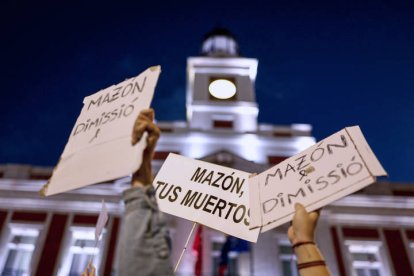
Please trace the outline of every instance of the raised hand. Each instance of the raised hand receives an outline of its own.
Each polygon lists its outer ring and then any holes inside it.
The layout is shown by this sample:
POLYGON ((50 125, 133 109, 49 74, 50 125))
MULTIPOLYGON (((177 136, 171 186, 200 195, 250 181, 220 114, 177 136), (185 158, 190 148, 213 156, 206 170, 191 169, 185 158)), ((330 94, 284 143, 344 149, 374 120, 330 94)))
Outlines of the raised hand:
POLYGON ((319 211, 313 212, 308 213, 304 207, 304 206, 299 203, 295 203, 295 214, 293 218, 292 223, 288 230, 288 237, 291 243, 295 244, 299 242, 314 241, 315 239, 315 230, 319 216, 319 211))
POLYGON ((143 157, 141 167, 133 174, 132 185, 134 186, 147 185, 151 184, 153 179, 151 162, 152 158, 158 139, 160 135, 160 130, 157 125, 153 122, 155 115, 153 109, 145 109, 140 112, 134 124, 131 142, 133 146, 140 140, 144 133, 144 132, 148 132, 147 140, 147 144, 146 148, 143 153, 143 157))

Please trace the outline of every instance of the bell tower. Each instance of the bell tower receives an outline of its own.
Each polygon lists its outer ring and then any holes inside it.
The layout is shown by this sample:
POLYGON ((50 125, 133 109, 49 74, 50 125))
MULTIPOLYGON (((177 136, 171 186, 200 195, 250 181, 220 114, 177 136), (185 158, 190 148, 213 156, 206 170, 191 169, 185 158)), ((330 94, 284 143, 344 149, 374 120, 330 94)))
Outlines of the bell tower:
POLYGON ((197 57, 191 57, 187 59, 187 85, 186 98, 187 120, 191 129, 209 130, 216 129, 230 129, 235 132, 253 132, 257 131, 257 126, 258 106, 255 97, 255 90, 254 88, 258 63, 257 59, 240 57, 238 44, 234 37, 227 29, 217 28, 206 34, 202 44, 201 56, 197 57))

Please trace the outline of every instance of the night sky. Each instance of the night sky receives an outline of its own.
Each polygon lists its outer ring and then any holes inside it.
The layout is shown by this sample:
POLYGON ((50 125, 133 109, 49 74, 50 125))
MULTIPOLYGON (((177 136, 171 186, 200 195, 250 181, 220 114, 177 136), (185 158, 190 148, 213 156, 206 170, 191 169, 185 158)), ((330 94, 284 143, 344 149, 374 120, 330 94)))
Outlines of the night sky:
POLYGON ((54 166, 63 150, 71 130, 81 109, 84 97, 139 73, 150 66, 159 64, 163 67, 154 98, 153 104, 159 121, 185 120, 185 89, 186 57, 199 55, 203 35, 215 27, 225 27, 233 33, 239 43, 242 56, 259 59, 256 94, 260 110, 259 122, 275 124, 308 123, 313 125, 313 135, 320 140, 347 126, 359 125, 372 148, 388 173, 390 181, 414 183, 413 167, 414 143, 414 1, 233 1, 192 1, 188 3, 177 1, 156 1, 114 2, 110 5, 103 2, 77 1, 3 1, 0 5, 1 59, 0 164, 13 163, 54 166))

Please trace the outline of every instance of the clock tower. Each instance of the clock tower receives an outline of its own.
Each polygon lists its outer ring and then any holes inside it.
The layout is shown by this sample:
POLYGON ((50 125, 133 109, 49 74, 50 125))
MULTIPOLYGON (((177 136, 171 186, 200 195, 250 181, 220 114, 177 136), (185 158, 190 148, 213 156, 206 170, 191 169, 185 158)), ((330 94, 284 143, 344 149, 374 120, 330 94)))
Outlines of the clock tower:
POLYGON ((225 29, 217 28, 206 34, 202 44, 202 55, 198 57, 191 57, 187 59, 187 90, 186 98, 187 120, 191 129, 207 130, 216 129, 230 129, 234 132, 253 132, 257 131, 257 126, 258 106, 255 97, 255 92, 254 87, 258 63, 257 59, 250 58, 246 58, 239 56, 239 51, 237 42, 232 34, 225 29))

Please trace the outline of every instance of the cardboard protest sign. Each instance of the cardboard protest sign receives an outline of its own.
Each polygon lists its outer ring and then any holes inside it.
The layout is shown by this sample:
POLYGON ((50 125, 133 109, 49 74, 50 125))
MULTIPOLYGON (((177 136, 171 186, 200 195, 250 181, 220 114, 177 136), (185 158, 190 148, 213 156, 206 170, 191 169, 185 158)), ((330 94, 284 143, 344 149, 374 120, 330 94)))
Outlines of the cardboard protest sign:
POLYGON ((131 137, 133 125, 140 111, 150 106, 155 88, 160 72, 160 66, 155 66, 148 69, 136 77, 129 79, 100 91, 85 98, 83 102, 83 108, 75 124, 63 153, 48 182, 40 192, 47 196, 67 191, 88 185, 121 177, 129 174, 138 169, 142 161, 142 152, 146 145, 146 135, 135 146, 131 146, 131 137))
POLYGON ((97 244, 100 236, 104 227, 106 224, 109 218, 107 209, 104 201, 102 199, 102 205, 100 214, 99 214, 95 229, 95 244, 97 244))
POLYGON ((304 151, 290 158, 250 179, 250 213, 251 217, 250 228, 262 227, 262 232, 269 230, 291 220, 294 214, 294 205, 297 201, 304 205, 307 211, 313 211, 375 182, 377 176, 384 176, 386 173, 370 148, 358 126, 346 128, 332 135, 304 151))
POLYGON ((249 193, 248 180, 250 173, 245 172, 193 159, 170 153, 168 157, 165 161, 154 180, 153 185, 156 190, 156 198, 161 211, 187 219, 213 228, 233 236, 253 242, 257 241, 259 229, 249 230, 249 193))

